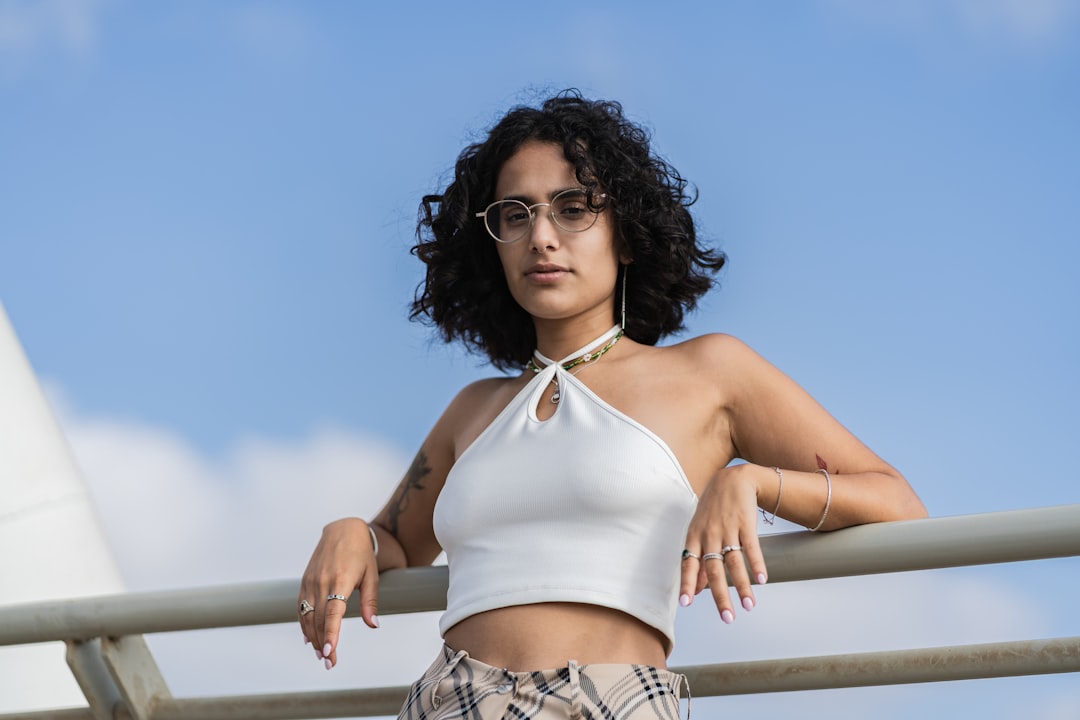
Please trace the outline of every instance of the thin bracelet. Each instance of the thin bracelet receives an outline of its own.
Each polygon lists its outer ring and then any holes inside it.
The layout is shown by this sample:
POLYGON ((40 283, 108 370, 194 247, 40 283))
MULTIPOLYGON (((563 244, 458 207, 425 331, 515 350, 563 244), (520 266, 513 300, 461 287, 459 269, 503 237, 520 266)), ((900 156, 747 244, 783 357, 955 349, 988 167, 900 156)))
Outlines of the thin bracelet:
POLYGON ((372 525, 368 524, 368 528, 372 542, 374 555, 377 557, 379 548, 379 545, 376 534, 372 525))
POLYGON ((777 502, 770 518, 764 508, 760 508, 763 521, 770 526, 774 525, 774 522, 781 503, 783 484, 783 476, 782 471, 777 467, 773 468, 777 475, 779 480, 779 486, 777 498, 777 502))
POLYGON ((811 532, 816 532, 824 525, 830 508, 832 488, 831 487, 831 479, 827 469, 822 468, 815 471, 823 473, 827 482, 827 496, 826 501, 821 519, 815 527, 811 529, 811 532))

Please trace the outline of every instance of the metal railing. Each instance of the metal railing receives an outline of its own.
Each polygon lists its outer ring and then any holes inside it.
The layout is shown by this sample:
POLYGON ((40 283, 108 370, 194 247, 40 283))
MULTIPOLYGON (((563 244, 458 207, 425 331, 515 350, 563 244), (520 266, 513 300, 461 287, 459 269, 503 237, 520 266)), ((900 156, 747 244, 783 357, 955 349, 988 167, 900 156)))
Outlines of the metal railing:
MULTIPOLYGON (((0 715, 0 720, 72 720, 287 719, 395 715, 405 695, 407 686, 349 690, 202 698, 172 698, 141 635, 151 633, 295 622, 296 581, 273 581, 199 589, 128 594, 0 607, 0 646, 57 641, 66 642, 68 663, 88 701, 88 707, 0 715)), ((762 537, 762 547, 770 572, 770 583, 1080 556, 1080 504, 1065 506, 861 526, 826 534, 796 533, 762 537)), ((899 684, 1056 673, 1080 672, 1080 637, 679 667, 671 669, 687 675, 694 697, 899 684)), ((447 581, 446 567, 386 571, 380 579, 380 615, 444 610, 447 581)), ((357 595, 349 599, 349 614, 359 614, 357 595)))

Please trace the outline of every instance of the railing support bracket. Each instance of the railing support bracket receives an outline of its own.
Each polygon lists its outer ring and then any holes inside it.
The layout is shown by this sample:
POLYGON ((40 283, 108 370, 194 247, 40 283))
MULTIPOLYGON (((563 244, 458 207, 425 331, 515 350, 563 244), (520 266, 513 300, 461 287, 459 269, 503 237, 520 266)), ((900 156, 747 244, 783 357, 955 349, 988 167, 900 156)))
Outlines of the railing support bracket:
POLYGON ((171 700, 172 696, 142 635, 115 638, 103 638, 84 641, 67 641, 67 662, 87 700, 95 720, 116 720, 121 717, 136 720, 152 720, 157 704, 163 700, 171 700))

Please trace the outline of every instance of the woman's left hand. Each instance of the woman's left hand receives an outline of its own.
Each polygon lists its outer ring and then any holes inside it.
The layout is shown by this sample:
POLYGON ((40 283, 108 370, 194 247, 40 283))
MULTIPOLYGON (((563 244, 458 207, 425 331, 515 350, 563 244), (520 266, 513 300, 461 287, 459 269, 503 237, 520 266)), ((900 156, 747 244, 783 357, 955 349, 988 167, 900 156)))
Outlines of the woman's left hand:
POLYGON ((749 612, 755 605, 751 576, 757 584, 763 584, 768 576, 757 533, 757 516, 759 489, 770 479, 773 469, 748 463, 723 468, 711 479, 699 497, 697 508, 690 522, 685 547, 689 554, 682 561, 680 604, 685 606, 708 585, 723 622, 732 623, 735 613, 728 585, 728 577, 740 599, 741 606, 749 612))

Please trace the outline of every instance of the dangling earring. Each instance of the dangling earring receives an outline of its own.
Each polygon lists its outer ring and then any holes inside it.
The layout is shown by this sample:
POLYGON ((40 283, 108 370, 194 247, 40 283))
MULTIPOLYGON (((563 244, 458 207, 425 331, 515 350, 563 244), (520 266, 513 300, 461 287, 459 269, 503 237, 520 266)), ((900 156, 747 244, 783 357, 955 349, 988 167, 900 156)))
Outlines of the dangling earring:
POLYGON ((621 294, 621 322, 620 326, 621 330, 625 331, 626 321, 626 289, 627 283, 628 265, 624 265, 623 268, 622 289, 621 294))

